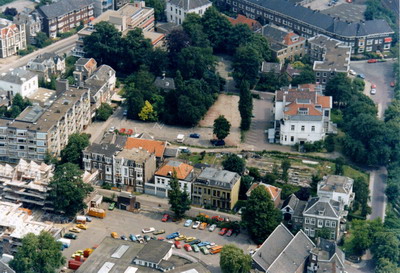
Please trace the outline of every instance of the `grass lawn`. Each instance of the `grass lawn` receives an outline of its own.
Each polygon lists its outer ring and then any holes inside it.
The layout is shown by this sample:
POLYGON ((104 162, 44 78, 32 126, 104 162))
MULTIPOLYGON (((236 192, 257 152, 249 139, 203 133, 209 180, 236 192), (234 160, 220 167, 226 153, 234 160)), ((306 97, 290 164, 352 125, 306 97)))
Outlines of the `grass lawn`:
POLYGON ((191 162, 191 164, 195 164, 200 163, 212 165, 221 165, 223 158, 223 157, 218 154, 212 153, 205 153, 204 157, 202 159, 202 155, 199 153, 193 153, 189 154, 182 154, 178 157, 181 159, 183 159, 191 162))

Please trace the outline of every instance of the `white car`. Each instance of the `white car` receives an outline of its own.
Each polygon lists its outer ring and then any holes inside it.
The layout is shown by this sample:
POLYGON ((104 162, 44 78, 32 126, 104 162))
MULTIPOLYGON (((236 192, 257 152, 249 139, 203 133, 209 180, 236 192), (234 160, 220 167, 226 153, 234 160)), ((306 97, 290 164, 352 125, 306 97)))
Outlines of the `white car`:
POLYGON ((137 240, 137 242, 142 243, 144 243, 145 242, 143 237, 139 234, 137 235, 135 235, 135 236, 137 240))
POLYGON ((353 70, 351 68, 349 71, 349 74, 354 76, 358 74, 353 70))
POLYGON ((109 129, 109 133, 113 133, 115 131, 115 127, 110 127, 109 129))
POLYGON ((373 95, 377 94, 376 93, 376 89, 372 88, 374 89, 371 89, 370 93, 373 95))
POLYGON ((216 227, 216 224, 214 224, 210 226, 209 229, 210 232, 214 231, 216 227))
POLYGON ((199 221, 195 221, 192 227, 194 229, 196 229, 200 226, 201 222, 199 221))
POLYGON ((155 231, 155 228, 153 227, 149 227, 151 228, 146 228, 142 229, 142 233, 146 234, 147 233, 151 233, 155 231))

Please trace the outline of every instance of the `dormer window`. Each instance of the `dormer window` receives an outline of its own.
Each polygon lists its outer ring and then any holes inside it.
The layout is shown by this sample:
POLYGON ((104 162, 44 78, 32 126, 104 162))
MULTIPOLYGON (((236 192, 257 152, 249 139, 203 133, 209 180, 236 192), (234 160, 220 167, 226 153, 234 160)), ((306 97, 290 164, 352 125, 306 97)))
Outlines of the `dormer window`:
POLYGON ((300 115, 308 115, 308 108, 299 108, 298 113, 300 115))

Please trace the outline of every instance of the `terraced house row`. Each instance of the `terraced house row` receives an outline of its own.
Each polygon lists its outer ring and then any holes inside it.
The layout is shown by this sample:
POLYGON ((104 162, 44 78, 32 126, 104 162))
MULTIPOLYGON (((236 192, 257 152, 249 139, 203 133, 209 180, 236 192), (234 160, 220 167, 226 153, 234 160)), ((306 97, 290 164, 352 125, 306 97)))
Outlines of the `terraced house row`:
POLYGON ((256 19, 262 23, 271 23, 291 29, 306 38, 310 38, 319 34, 323 34, 341 41, 345 44, 352 47, 352 53, 358 53, 378 51, 387 51, 390 49, 394 33, 392 29, 385 20, 381 19, 357 22, 347 22, 315 10, 312 10, 288 1, 274 0, 219 0, 215 3, 222 8, 232 11, 239 14, 243 14, 252 19, 256 19))

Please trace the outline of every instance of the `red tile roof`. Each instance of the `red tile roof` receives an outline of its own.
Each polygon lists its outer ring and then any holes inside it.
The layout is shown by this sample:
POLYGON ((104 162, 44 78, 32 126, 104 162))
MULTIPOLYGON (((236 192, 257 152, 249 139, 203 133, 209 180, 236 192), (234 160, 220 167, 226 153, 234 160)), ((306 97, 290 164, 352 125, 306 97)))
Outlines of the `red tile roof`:
POLYGON ((258 29, 262 27, 260 23, 257 21, 253 19, 247 18, 246 16, 239 14, 238 13, 237 18, 226 17, 230 22, 233 25, 241 24, 245 24, 249 26, 249 28, 253 30, 258 29))
POLYGON ((166 145, 166 142, 158 141, 154 140, 142 139, 130 137, 126 141, 124 149, 142 148, 146 150, 151 153, 155 154, 157 158, 158 157, 163 157, 166 145))
POLYGON ((308 114, 306 115, 315 116, 322 116, 322 112, 316 109, 314 104, 298 104, 297 102, 293 102, 286 106, 287 110, 284 113, 291 116, 299 114, 298 113, 300 108, 304 108, 308 109, 308 114))
POLYGON ((279 188, 268 184, 260 183, 253 183, 245 195, 250 196, 252 190, 259 186, 264 186, 264 187, 271 197, 272 200, 276 200, 279 197, 282 190, 279 188))
MULTIPOLYGON (((177 165, 175 164, 173 166, 168 163, 167 163, 161 167, 156 171, 155 175, 167 177, 168 176, 172 176, 173 173, 176 172, 176 177, 181 180, 185 179, 193 170, 193 166, 180 162, 179 166, 175 166, 177 165)), ((177 161, 173 161, 173 163, 178 163, 177 162, 177 161)))
POLYGON ((286 45, 290 45, 295 44, 301 42, 305 40, 306 39, 298 35, 293 32, 291 32, 287 34, 284 38, 284 44, 286 45), (296 36, 298 37, 297 41, 293 41, 292 38, 292 37, 296 37, 296 36))

